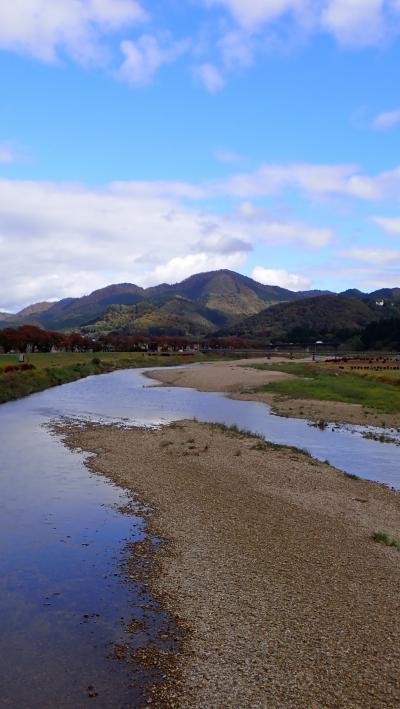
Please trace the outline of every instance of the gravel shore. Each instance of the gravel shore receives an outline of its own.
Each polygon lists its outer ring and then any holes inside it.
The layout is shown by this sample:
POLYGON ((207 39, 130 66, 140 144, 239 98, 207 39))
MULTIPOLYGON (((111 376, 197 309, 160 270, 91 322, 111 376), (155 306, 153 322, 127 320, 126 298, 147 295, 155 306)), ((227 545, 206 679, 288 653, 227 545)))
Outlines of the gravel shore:
POLYGON ((347 423, 392 428, 400 428, 400 416, 396 414, 388 414, 375 411, 366 412, 361 405, 340 402, 294 399, 267 392, 258 392, 256 389, 272 382, 293 379, 292 375, 275 371, 254 369, 251 364, 290 362, 286 359, 272 359, 260 359, 210 363, 187 369, 167 369, 145 372, 147 376, 167 386, 177 386, 193 388, 203 391, 217 391, 229 393, 232 398, 260 401, 271 406, 273 411, 279 415, 312 420, 321 420, 340 423, 347 423))
POLYGON ((374 530, 400 536, 400 495, 376 484, 352 479, 296 450, 268 445, 254 438, 196 422, 182 422, 158 430, 131 429, 103 426, 72 427, 64 431, 68 445, 94 453, 89 467, 137 493, 142 502, 151 506, 150 530, 168 541, 158 549, 149 582, 154 593, 186 630, 184 647, 161 695, 154 694, 152 706, 192 708, 348 708, 373 709, 400 706, 400 552, 372 541, 374 530))

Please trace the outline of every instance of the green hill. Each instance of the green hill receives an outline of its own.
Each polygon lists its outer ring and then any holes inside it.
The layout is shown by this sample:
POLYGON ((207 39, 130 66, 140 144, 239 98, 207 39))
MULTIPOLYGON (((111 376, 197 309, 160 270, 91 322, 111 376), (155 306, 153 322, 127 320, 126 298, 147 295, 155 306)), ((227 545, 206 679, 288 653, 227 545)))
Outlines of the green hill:
POLYGON ((135 331, 134 322, 144 315, 153 311, 157 306, 145 301, 141 301, 132 305, 112 305, 108 306, 101 319, 93 322, 81 327, 82 333, 93 335, 112 332, 118 332, 122 334, 130 334, 135 331))
POLYGON ((267 309, 252 317, 247 318, 222 333, 251 339, 258 338, 266 341, 299 342, 308 342, 319 339, 326 341, 341 341, 362 332, 365 327, 371 323, 395 316, 400 315, 396 307, 383 307, 376 305, 374 301, 339 295, 329 294, 290 303, 283 303, 267 309))
POLYGON ((102 320, 82 328, 86 334, 96 335, 102 333, 138 334, 149 335, 193 336, 202 337, 213 332, 226 323, 226 319, 220 312, 211 310, 180 296, 176 296, 161 306, 155 306, 144 301, 132 306, 110 306, 106 312, 102 320))
POLYGON ((196 336, 204 336, 216 331, 224 321, 223 315, 219 312, 204 307, 199 304, 185 298, 177 296, 160 307, 136 320, 134 326, 136 331, 144 334, 157 335, 196 336))

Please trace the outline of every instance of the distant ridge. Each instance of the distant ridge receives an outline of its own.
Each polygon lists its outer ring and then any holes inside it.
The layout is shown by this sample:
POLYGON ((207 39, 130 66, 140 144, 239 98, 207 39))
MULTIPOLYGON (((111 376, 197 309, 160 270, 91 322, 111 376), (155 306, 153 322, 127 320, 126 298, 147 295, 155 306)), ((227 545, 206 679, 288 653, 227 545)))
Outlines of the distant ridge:
MULTIPOLYGON (((79 330, 93 336, 109 333, 182 335, 196 337, 217 333, 254 337, 262 331, 270 331, 273 337, 281 336, 297 327, 302 328, 306 325, 319 331, 324 323, 332 328, 357 328, 386 316, 388 311, 375 304, 383 301, 394 306, 400 302, 400 288, 382 289, 369 294, 352 288, 339 295, 324 291, 315 290, 296 292, 277 286, 262 284, 246 276, 227 269, 194 274, 175 285, 165 283, 147 288, 128 283, 112 284, 79 298, 66 298, 54 303, 45 302, 33 304, 15 314, 0 313, 0 327, 34 324, 49 330, 79 330), (299 305, 307 300, 308 305, 299 305)), ((390 315, 397 316, 397 310, 392 310, 390 315)))
MULTIPOLYGON (((79 298, 66 298, 52 304, 39 312, 35 307, 26 308, 11 319, 16 324, 29 323, 40 324, 47 329, 62 330, 77 328, 89 328, 97 322, 107 321, 107 327, 113 327, 108 309, 113 306, 138 306, 138 313, 134 308, 120 309, 118 320, 125 313, 124 328, 144 330, 146 319, 134 326, 135 315, 142 316, 144 310, 148 313, 159 308, 164 308, 157 317, 154 312, 152 318, 148 317, 148 327, 166 329, 159 319, 165 316, 172 317, 172 310, 177 310, 177 303, 172 307, 165 310, 164 306, 178 297, 182 297, 194 304, 191 309, 198 308, 198 316, 210 321, 211 325, 199 327, 199 333, 220 327, 222 323, 228 324, 244 317, 255 314, 267 306, 305 296, 277 286, 264 285, 247 277, 229 270, 219 270, 194 275, 174 284, 162 284, 145 289, 130 283, 114 284, 98 290, 79 298)), ((176 318, 174 314, 174 327, 185 332, 185 326, 178 327, 176 318)), ((187 305, 184 317, 189 313, 187 305)))
POLYGON ((390 302, 388 307, 382 307, 375 302, 375 297, 357 297, 340 294, 329 294, 301 300, 279 304, 272 308, 265 309, 259 313, 219 332, 220 335, 257 339, 273 342, 313 342, 320 339, 326 342, 340 342, 356 336, 364 330, 369 324, 385 320, 400 318, 400 309, 394 302, 390 302))
POLYGON ((16 315, 20 318, 24 318, 27 317, 40 315, 48 310, 53 307, 54 303, 52 302, 38 302, 23 309, 16 315))

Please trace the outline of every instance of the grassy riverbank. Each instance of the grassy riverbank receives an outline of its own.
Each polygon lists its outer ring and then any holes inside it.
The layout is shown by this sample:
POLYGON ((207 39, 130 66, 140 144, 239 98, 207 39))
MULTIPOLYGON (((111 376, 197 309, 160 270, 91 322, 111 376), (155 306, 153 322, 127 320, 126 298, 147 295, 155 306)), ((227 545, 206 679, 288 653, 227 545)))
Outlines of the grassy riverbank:
POLYGON ((26 396, 46 389, 55 386, 71 382, 92 375, 100 374, 119 369, 145 367, 172 366, 179 364, 187 364, 206 361, 217 358, 206 355, 199 354, 183 357, 179 355, 172 356, 150 355, 146 353, 71 353, 37 354, 30 355, 25 359, 35 368, 27 371, 5 371, 6 366, 18 364, 18 359, 16 355, 0 355, 0 404, 26 396))
POLYGON ((295 375, 295 378, 268 383, 260 388, 260 390, 296 399, 344 402, 351 404, 358 404, 367 409, 373 409, 382 413, 396 414, 400 412, 400 389, 398 372, 394 371, 383 374, 368 372, 352 373, 335 369, 329 369, 323 364, 316 365, 312 364, 286 363, 288 364, 272 364, 252 365, 257 369, 268 371, 277 371, 295 375))

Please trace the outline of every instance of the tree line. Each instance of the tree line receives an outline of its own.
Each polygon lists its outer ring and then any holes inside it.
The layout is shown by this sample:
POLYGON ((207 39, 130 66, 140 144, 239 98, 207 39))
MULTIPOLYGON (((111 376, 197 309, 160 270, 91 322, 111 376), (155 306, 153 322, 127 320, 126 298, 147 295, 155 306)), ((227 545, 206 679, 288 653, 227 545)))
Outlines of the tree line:
MULTIPOLYGON (((45 330, 33 325, 23 325, 19 327, 7 327, 0 330, 0 350, 6 353, 13 351, 18 352, 38 352, 45 353, 53 350, 66 351, 92 352, 111 351, 125 352, 136 351, 152 351, 172 349, 176 351, 187 349, 194 345, 193 339, 182 337, 170 337, 166 336, 148 337, 140 335, 120 335, 114 334, 102 335, 95 339, 76 332, 66 333, 45 330)), ((202 350, 210 348, 245 349, 252 347, 249 341, 236 337, 219 338, 212 337, 202 340, 195 340, 202 350)))

